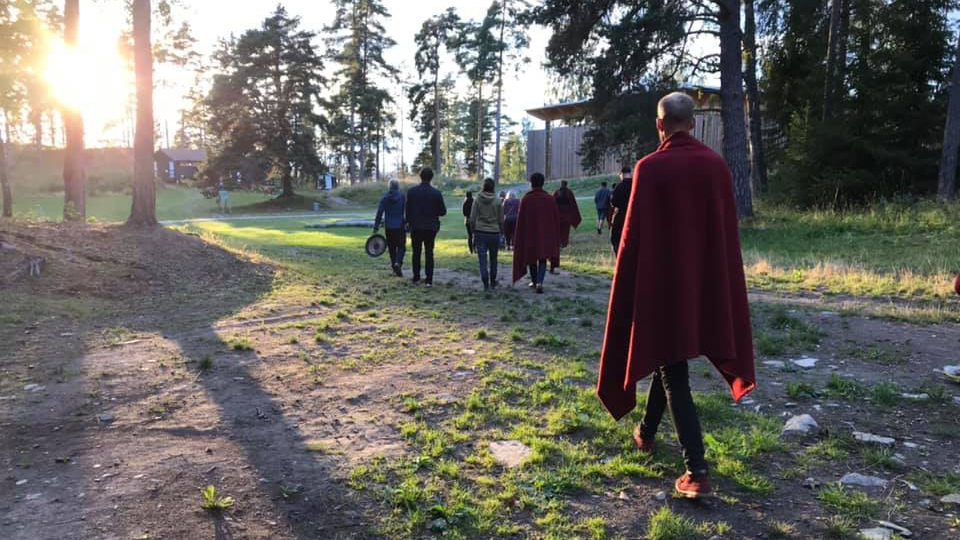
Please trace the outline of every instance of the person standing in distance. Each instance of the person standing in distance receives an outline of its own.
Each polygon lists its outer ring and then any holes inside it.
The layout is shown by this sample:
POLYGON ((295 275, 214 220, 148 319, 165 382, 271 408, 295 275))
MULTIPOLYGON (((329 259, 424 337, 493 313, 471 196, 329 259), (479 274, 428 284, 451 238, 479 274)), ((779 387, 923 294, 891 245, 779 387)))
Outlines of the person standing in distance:
POLYGON ((613 249, 614 255, 617 254, 625 221, 627 209, 630 197, 632 184, 631 171, 630 167, 622 167, 620 174, 620 181, 612 191, 611 202, 612 223, 611 224, 611 236, 610 238, 613 249))
POLYGON ((545 178, 542 173, 533 173, 530 178, 531 190, 521 199, 515 234, 515 246, 513 260, 513 283, 517 283, 527 272, 531 278, 530 286, 539 294, 544 294, 543 283, 547 270, 548 260, 553 267, 558 267, 560 262, 560 239, 561 219, 559 210, 554 197, 543 189, 545 178))
POLYGON ((406 197, 406 217, 408 226, 411 232, 413 284, 419 284, 421 279, 421 256, 425 257, 425 277, 424 284, 428 287, 432 287, 434 271, 434 250, 436 237, 440 227, 440 218, 446 215, 447 211, 442 193, 430 184, 435 174, 431 168, 427 167, 420 171, 421 184, 408 190, 406 197))
POLYGON ((467 233, 468 249, 471 254, 475 252, 474 230, 471 224, 470 219, 472 209, 474 202, 473 191, 466 191, 465 195, 465 199, 462 206, 462 213, 465 219, 465 226, 467 233))
POLYGON ((636 382, 652 374, 642 422, 635 428, 633 438, 640 452, 652 453, 663 414, 669 407, 687 470, 674 484, 677 493, 692 499, 712 493, 701 426, 690 388, 688 361, 706 356, 727 382, 736 401, 756 388, 752 333, 731 173, 723 157, 693 137, 695 101, 689 96, 677 91, 659 101, 656 125, 662 142, 657 151, 637 162, 610 298, 597 391, 599 398, 614 418, 620 419, 636 406, 636 382))
POLYGON ((611 191, 608 189, 606 181, 601 183, 601 188, 596 192, 594 201, 597 212, 597 229, 598 235, 602 233, 603 224, 608 220, 611 191))
POLYGON ((403 277, 402 266, 405 252, 406 234, 404 227, 405 219, 404 215, 406 202, 404 194, 400 192, 398 180, 391 180, 388 185, 388 191, 381 199, 375 219, 374 228, 374 235, 378 232, 380 225, 383 224, 385 228, 387 244, 392 268, 394 273, 397 277, 403 277))

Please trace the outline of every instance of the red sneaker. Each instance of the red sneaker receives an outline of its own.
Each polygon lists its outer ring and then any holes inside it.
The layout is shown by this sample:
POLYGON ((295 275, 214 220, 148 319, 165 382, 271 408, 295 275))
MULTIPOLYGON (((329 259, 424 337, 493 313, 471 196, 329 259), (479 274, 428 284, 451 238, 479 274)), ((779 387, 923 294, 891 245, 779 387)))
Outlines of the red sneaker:
POLYGON ((633 437, 638 449, 643 453, 650 454, 654 453, 655 440, 644 440, 641 435, 640 426, 636 426, 633 432, 633 437))
POLYGON ((686 498, 695 499, 708 496, 712 493, 712 489, 708 475, 694 475, 689 472, 687 472, 675 481, 675 488, 678 493, 686 498))

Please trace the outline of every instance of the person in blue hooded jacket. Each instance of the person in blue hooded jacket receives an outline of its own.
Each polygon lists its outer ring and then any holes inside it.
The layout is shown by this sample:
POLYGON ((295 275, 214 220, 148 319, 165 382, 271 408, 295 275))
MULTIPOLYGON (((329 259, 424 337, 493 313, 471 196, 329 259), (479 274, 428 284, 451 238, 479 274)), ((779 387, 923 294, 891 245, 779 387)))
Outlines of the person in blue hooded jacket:
POLYGON ((406 242, 405 219, 406 196, 399 190, 399 182, 395 180, 390 180, 388 192, 381 198, 375 220, 374 233, 378 231, 381 223, 384 225, 391 264, 394 274, 399 277, 403 277, 402 268, 406 242))

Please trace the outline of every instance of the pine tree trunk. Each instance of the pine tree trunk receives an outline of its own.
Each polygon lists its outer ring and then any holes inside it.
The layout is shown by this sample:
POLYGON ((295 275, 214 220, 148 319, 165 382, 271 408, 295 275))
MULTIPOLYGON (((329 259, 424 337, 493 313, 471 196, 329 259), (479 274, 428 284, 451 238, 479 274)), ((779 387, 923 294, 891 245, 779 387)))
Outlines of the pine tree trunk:
POLYGON ((2 217, 8 218, 12 217, 12 206, 13 202, 12 193, 9 181, 6 151, 7 146, 4 140, 0 138, 0 191, 2 191, 2 217))
POLYGON ((954 202, 956 198, 956 182, 958 159, 958 151, 960 151, 960 36, 958 36, 957 58, 955 60, 951 85, 946 123, 944 133, 944 138, 938 184, 938 199, 947 202, 954 202))
POLYGON ((721 116, 723 124, 723 151, 733 176, 738 218, 752 217, 753 213, 752 192, 750 184, 750 172, 747 149, 747 134, 744 110, 744 97, 741 46, 740 13, 741 0, 718 0, 720 32, 721 108, 721 116))
POLYGON ((484 157, 483 148, 483 139, 482 132, 484 116, 483 112, 483 83, 481 78, 478 87, 477 116, 478 116, 477 129, 477 137, 476 141, 477 147, 477 156, 476 171, 479 180, 483 180, 484 169, 483 162, 484 157))
POLYGON ((822 117, 824 121, 833 118, 834 112, 834 104, 836 92, 836 81, 838 52, 840 39, 841 17, 842 13, 841 6, 841 0, 832 0, 831 5, 831 14, 829 28, 828 44, 824 82, 823 104, 822 117))
POLYGON ((499 184, 501 172, 501 159, 500 155, 501 139, 502 105, 504 47, 505 49, 504 37, 506 17, 506 0, 504 0, 501 13, 500 42, 500 47, 498 65, 497 105, 495 155, 494 176, 495 184, 499 184))
MULTIPOLYGON (((439 176, 441 173, 441 130, 440 107, 439 70, 439 64, 435 73, 434 87, 435 91, 434 100, 434 148, 433 165, 434 173, 439 176)), ((403 142, 401 137, 401 153, 403 146, 403 142)), ((439 59, 439 46, 436 52, 439 59)))
POLYGON ((34 145, 38 151, 42 148, 43 144, 42 140, 43 136, 43 127, 42 123, 43 117, 43 112, 38 110, 31 111, 31 123, 33 124, 34 132, 34 145))
MULTIPOLYGON (((83 221, 86 217, 85 193, 86 185, 86 175, 83 162, 84 150, 84 134, 83 119, 80 111, 67 106, 63 110, 66 145, 63 174, 65 195, 64 214, 64 220, 76 220, 83 221)), ((64 11, 65 43, 68 47, 76 47, 78 35, 80 11, 79 0, 66 0, 64 11)))
POLYGON ((154 145, 153 80, 153 57, 151 41, 151 0, 134 0, 133 13, 134 60, 135 64, 137 107, 137 124, 134 145, 134 168, 132 209, 126 224, 134 226, 157 226, 156 211, 156 188, 153 163, 154 145))
POLYGON ((757 64, 756 25, 754 5, 754 0, 744 0, 745 13, 744 52, 747 59, 744 80, 746 84, 749 106, 751 171, 754 193, 765 189, 767 184, 767 170, 762 130, 762 115, 760 97, 756 75, 757 64))

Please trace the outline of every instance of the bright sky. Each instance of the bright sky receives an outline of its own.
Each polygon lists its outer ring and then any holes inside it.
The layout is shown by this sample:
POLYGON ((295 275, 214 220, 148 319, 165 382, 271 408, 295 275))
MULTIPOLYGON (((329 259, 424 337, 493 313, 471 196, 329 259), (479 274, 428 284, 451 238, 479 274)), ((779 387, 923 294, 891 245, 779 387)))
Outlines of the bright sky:
MULTIPOLYGON (((79 78, 90 88, 74 99, 84 105, 89 145, 96 146, 122 144, 124 140, 124 120, 128 115, 122 77, 116 74, 115 42, 121 31, 128 24, 122 1, 81 0, 81 42, 86 55, 96 58, 92 66, 64 67, 71 63, 60 61, 54 72, 93 75, 79 78)), ((186 0, 176 13, 179 21, 186 17, 191 21, 200 52, 209 54, 220 38, 258 26, 275 8, 278 0, 186 0)), ((448 0, 383 0, 392 17, 386 22, 387 32, 398 44, 386 53, 388 61, 403 70, 408 81, 416 79, 413 60, 415 48, 414 36, 424 20, 454 6, 463 18, 478 20, 485 15, 490 1, 448 0)), ((541 28, 532 28, 531 46, 527 54, 532 62, 520 71, 505 77, 504 94, 504 113, 516 121, 526 118, 525 109, 544 104, 546 78, 542 65, 548 32, 541 28)), ((167 125, 172 138, 177 126, 182 96, 192 82, 192 75, 173 71, 168 67, 158 66, 157 79, 178 82, 173 87, 157 87, 155 98, 155 114, 162 131, 167 125)), ((331 4, 322 0, 281 0, 289 13, 301 17, 303 28, 322 34, 322 28, 332 21, 334 10, 331 4)), ((414 138, 410 123, 405 122, 407 162, 420 149, 420 142, 414 138)), ((55 75, 63 88, 76 88, 76 79, 55 75)), ((398 88, 393 94, 406 113, 407 101, 400 96, 398 88)), ((449 61, 445 69, 456 70, 449 61)), ((160 140, 157 145, 166 145, 166 140, 160 140)))

